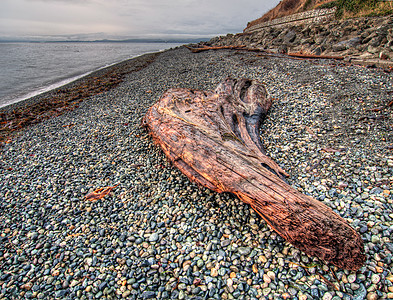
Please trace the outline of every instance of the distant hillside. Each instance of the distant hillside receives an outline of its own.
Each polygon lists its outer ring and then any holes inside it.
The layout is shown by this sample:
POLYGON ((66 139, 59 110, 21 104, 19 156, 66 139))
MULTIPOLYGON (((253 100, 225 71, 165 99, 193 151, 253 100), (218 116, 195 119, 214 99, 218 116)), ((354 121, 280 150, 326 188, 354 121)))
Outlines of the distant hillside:
POLYGON ((317 8, 337 7, 336 17, 341 18, 361 17, 372 16, 382 16, 392 14, 393 10, 392 4, 389 0, 385 2, 377 0, 304 0, 282 0, 277 6, 269 11, 261 17, 248 23, 247 26, 248 27, 264 22, 301 12, 317 8))

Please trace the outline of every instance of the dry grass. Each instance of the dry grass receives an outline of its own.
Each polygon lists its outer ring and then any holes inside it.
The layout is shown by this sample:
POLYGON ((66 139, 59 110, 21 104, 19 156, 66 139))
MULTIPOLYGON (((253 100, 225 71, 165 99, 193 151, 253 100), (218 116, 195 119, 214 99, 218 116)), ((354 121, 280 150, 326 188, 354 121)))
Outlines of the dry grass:
POLYGON ((358 17, 364 17, 381 16, 390 15, 388 14, 393 14, 393 4, 390 0, 386 2, 382 2, 378 3, 376 7, 367 7, 363 9, 356 13, 344 11, 342 17, 343 19, 358 17))
POLYGON ((327 6, 326 5, 331 3, 334 1, 330 0, 324 0, 326 1, 322 1, 316 4, 313 8, 314 9, 323 8, 323 6, 327 6))

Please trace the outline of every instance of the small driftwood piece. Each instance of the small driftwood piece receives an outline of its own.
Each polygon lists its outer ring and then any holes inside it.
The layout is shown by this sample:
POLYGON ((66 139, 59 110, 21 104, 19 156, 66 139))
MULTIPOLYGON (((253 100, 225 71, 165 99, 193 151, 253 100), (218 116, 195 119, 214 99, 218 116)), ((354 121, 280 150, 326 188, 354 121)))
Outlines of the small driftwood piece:
POLYGON ((120 184, 117 184, 117 185, 109 187, 99 188, 92 192, 86 195, 85 196, 85 200, 92 201, 96 201, 103 198, 107 195, 115 188, 120 184))
POLYGON ((305 59, 329 59, 340 60, 344 60, 344 57, 342 56, 337 56, 319 55, 310 54, 300 53, 288 53, 287 55, 291 57, 295 57, 305 59))
POLYGON ((322 259, 344 269, 357 270, 363 265, 365 259, 363 241, 356 231, 343 219, 322 203, 299 192, 290 186, 280 177, 287 174, 271 159, 267 156, 262 146, 259 134, 259 127, 266 115, 272 103, 263 85, 255 81, 227 79, 213 91, 201 91, 185 89, 172 89, 164 93, 158 102, 152 106, 141 123, 148 128, 156 143, 160 145, 167 156, 189 179, 217 192, 230 192, 235 194, 243 201, 251 206, 276 232, 293 245, 308 254, 322 259))

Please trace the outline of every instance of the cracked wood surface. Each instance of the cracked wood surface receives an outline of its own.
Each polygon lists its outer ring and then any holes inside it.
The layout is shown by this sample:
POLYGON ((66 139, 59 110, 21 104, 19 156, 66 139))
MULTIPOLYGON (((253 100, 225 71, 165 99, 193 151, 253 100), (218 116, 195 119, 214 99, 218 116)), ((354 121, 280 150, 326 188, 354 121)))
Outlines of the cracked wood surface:
POLYGON ((365 260, 363 241, 357 232, 343 219, 323 203, 301 193, 286 183, 282 178, 287 175, 264 151, 259 134, 259 128, 272 103, 263 85, 258 82, 245 79, 236 80, 228 78, 213 91, 202 91, 186 89, 171 89, 164 93, 158 102, 150 108, 142 123, 150 132, 155 142, 160 145, 166 155, 189 179, 217 192, 230 192, 236 195, 244 202, 248 204, 281 236, 297 248, 312 256, 316 256, 341 268, 352 270, 357 270, 362 266, 365 260))

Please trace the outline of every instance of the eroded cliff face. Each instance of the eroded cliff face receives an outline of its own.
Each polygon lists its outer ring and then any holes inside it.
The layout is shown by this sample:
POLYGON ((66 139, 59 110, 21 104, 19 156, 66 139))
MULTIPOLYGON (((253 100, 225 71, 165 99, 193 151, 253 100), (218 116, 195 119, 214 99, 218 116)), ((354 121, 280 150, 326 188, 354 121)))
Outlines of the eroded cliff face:
POLYGON ((258 24, 262 22, 270 21, 274 19, 284 17, 293 14, 305 11, 313 8, 324 3, 331 2, 331 0, 282 0, 277 6, 269 11, 261 17, 248 23, 246 27, 252 26, 258 24))
POLYGON ((350 57, 365 59, 381 59, 387 61, 393 61, 393 16, 385 17, 361 18, 342 20, 336 20, 323 24, 307 24, 289 25, 278 27, 269 27, 247 34, 242 33, 234 35, 230 34, 226 36, 213 38, 206 44, 215 46, 234 45, 245 45, 249 47, 272 51, 280 53, 295 52, 299 52, 320 55, 330 55, 350 57))

